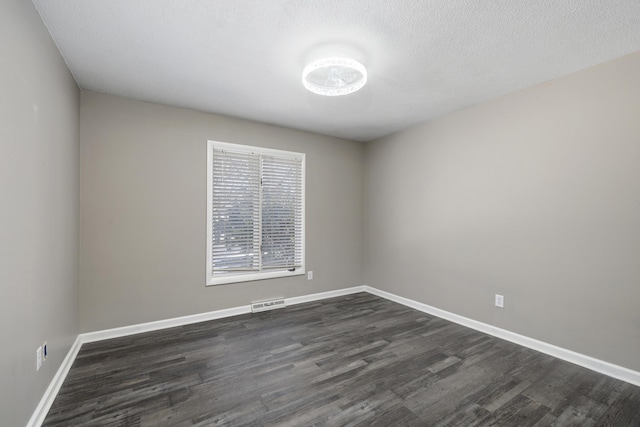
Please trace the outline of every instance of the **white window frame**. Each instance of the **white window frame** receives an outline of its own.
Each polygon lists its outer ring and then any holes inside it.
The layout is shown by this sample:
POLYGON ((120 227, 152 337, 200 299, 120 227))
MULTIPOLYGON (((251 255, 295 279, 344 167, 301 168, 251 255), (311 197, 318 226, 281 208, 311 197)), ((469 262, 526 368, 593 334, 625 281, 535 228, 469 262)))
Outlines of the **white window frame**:
POLYGON ((207 227, 206 256, 206 286, 234 283, 284 277, 305 275, 305 202, 306 182, 306 155, 302 153, 279 150, 208 140, 207 147, 207 227), (213 155, 214 148, 279 156, 295 157, 302 160, 302 221, 301 252, 302 266, 292 271, 283 269, 255 272, 245 272, 213 273, 212 251, 213 215, 212 207, 213 203, 213 155))

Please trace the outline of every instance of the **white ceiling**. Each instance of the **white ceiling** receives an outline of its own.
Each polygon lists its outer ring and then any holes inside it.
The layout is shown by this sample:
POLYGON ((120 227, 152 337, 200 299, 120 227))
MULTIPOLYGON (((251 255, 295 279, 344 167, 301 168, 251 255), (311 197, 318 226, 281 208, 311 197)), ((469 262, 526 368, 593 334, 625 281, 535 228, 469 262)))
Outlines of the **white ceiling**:
POLYGON ((34 0, 34 4, 81 88, 111 94, 280 125, 360 141, 376 139, 418 123, 640 50, 640 0, 225 0, 34 0), (368 68, 369 82, 360 92, 341 97, 323 97, 304 90, 300 76, 305 64, 318 57, 348 55, 362 62, 368 68))

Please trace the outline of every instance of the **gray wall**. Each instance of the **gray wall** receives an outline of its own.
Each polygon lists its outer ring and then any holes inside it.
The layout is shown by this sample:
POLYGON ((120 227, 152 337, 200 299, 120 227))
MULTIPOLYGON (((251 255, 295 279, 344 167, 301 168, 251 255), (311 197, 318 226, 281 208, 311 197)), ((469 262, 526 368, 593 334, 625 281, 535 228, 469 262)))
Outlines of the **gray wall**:
POLYGON ((366 192, 365 201, 365 280, 369 285, 471 318, 640 371, 640 78, 640 52, 431 122, 367 145, 365 155, 366 192), (494 293, 505 294, 505 309, 493 307, 494 293))
POLYGON ((256 123, 83 91, 81 96, 80 273, 80 327, 86 332, 245 305, 252 301, 274 297, 290 297, 362 285, 363 158, 364 148, 362 144, 256 123), (205 287, 206 179, 206 143, 207 139, 302 152, 307 154, 306 217, 306 269, 314 271, 314 280, 308 282, 305 276, 205 287))
POLYGON ((31 2, 22 0, 2 0, 0 4, 0 340, 0 426, 18 426, 26 424, 78 333, 77 310, 78 168, 79 131, 79 91, 31 2), (49 345, 50 355, 40 371, 36 372, 36 350, 46 339, 49 345))

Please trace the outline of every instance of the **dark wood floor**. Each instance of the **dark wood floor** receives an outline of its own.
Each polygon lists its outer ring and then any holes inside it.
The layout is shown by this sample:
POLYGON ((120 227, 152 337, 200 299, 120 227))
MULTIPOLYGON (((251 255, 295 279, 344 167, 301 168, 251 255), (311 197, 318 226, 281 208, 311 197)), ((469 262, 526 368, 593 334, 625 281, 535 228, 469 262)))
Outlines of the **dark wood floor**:
POLYGON ((593 425, 640 426, 640 388, 366 293, 361 293, 259 314, 251 314, 83 345, 43 425, 48 426, 144 426, 275 425, 296 426, 319 425, 342 426, 588 426, 593 425))

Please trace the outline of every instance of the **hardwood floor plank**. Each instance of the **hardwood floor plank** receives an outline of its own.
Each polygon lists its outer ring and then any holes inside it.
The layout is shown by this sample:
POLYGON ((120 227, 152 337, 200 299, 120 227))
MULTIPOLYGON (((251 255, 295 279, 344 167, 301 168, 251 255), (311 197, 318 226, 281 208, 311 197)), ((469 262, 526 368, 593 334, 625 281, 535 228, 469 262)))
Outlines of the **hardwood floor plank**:
POLYGON ((493 415, 479 425, 484 427, 505 426, 532 426, 540 422, 541 419, 550 412, 549 408, 521 394, 512 399, 493 413, 493 415))
POLYGON ((364 420, 355 425, 355 427, 385 427, 392 426, 415 427, 419 427, 424 426, 424 422, 404 406, 400 404, 398 404, 388 409, 380 412, 374 417, 376 418, 364 420))
POLYGON ((450 413, 446 418, 434 424, 436 427, 445 426, 463 426, 467 427, 480 425, 490 417, 491 413, 477 404, 470 404, 450 413))
POLYGON ((83 345, 44 422, 43 426, 312 426, 510 426, 589 425, 640 426, 640 388, 366 293, 361 293, 255 314, 247 314, 83 345))
POLYGON ((608 408, 600 419, 598 420, 597 425, 602 426, 640 426, 640 388, 629 385, 625 385, 625 392, 621 393, 608 408))
MULTIPOLYGON (((482 406, 489 412, 493 412, 500 408, 527 389, 533 384, 529 381, 525 381, 518 383, 512 380, 505 386, 497 390, 497 393, 492 393, 489 387, 480 391, 480 393, 486 396, 491 396, 495 394, 495 398, 488 403, 482 406)), ((480 395, 478 401, 484 400, 480 395)), ((507 377, 502 377, 506 380, 510 379, 507 377)))

